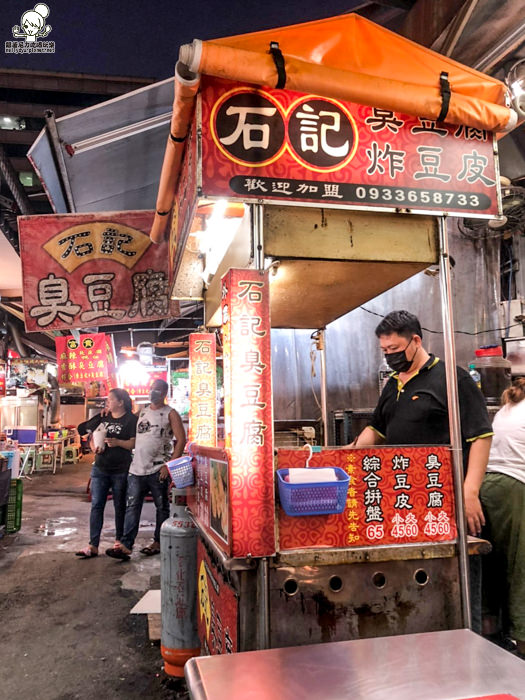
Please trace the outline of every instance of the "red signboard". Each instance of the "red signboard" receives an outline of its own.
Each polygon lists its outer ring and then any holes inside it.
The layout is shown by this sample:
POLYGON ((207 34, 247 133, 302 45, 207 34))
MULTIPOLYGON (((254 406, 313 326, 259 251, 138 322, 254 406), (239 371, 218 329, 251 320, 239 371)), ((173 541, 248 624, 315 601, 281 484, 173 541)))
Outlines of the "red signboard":
POLYGON ((58 368, 57 373, 58 382, 62 384, 82 384, 97 381, 104 382, 108 377, 107 350, 105 333, 80 335, 78 340, 72 336, 63 336, 55 338, 58 368))
MULTIPOLYGON (((454 540, 456 532, 451 455, 450 448, 441 446, 431 447, 385 447, 358 449, 326 450, 313 454, 309 466, 330 466, 341 467, 351 476, 344 513, 340 514, 296 517, 288 516, 279 506, 279 543, 281 551, 309 547, 326 547, 341 548, 352 546, 385 545, 454 540)), ((278 468, 305 467, 306 450, 279 449, 278 454, 278 468)))
POLYGON ((225 446, 231 450, 231 488, 232 536, 233 556, 267 556, 275 553, 272 410, 271 359, 269 305, 269 274, 254 270, 230 269, 222 281, 222 307, 225 408, 225 446))
POLYGON ((38 331, 89 327, 106 324, 138 323, 171 316, 168 285, 168 255, 167 244, 153 245, 148 235, 153 219, 153 213, 148 211, 116 212, 118 213, 50 215, 19 217, 19 224, 23 279, 23 295, 26 330, 38 331))
POLYGON ((0 397, 2 397, 6 395, 6 363, 2 361, 0 361, 0 397))
POLYGON ((238 617, 238 599, 234 589, 225 579, 223 575, 213 564, 201 540, 199 538, 197 553, 198 575, 198 614, 197 627, 203 653, 209 655, 234 653, 238 651, 237 621, 238 617))
POLYGON ((120 387, 126 390, 132 398, 145 397, 149 395, 152 382, 159 379, 167 382, 167 368, 146 367, 135 361, 131 362, 125 362, 121 368, 119 373, 120 377, 120 387))
POLYGON ((426 214, 443 212, 488 218, 498 214, 497 174, 492 133, 468 127, 450 125, 333 99, 283 90, 263 89, 204 76, 201 85, 202 143, 200 164, 203 196, 238 197, 246 201, 275 200, 326 206, 347 206, 426 214))
POLYGON ((198 443, 200 445, 215 446, 217 437, 217 392, 216 369, 216 344, 215 333, 192 333, 189 338, 190 404, 189 441, 198 443))

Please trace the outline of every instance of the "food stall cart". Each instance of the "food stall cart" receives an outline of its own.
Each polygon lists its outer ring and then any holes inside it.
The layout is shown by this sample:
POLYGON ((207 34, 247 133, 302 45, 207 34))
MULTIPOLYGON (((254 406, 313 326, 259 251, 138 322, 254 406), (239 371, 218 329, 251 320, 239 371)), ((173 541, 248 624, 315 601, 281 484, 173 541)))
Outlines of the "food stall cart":
MULTIPOLYGON (((214 654, 471 627, 467 543, 462 492, 463 474, 455 365, 454 338, 446 216, 459 213, 488 218, 499 214, 495 142, 487 126, 462 109, 442 123, 447 80, 431 90, 439 108, 432 112, 418 104, 410 117, 408 101, 380 101, 378 85, 358 96, 344 92, 340 65, 328 85, 319 79, 302 81, 296 75, 299 30, 287 56, 287 43, 295 27, 182 48, 177 71, 174 116, 152 236, 159 241, 172 203, 174 207, 171 241, 175 298, 204 298, 206 327, 223 329, 225 444, 217 447, 208 433, 204 442, 194 435, 196 490, 188 502, 201 536, 198 545, 198 627, 203 653, 214 654), (330 449, 327 443, 326 390, 322 396, 324 447, 309 459, 306 450, 273 449, 272 382, 286 382, 286 377, 271 377, 270 328, 319 328, 319 338, 328 323, 432 264, 439 264, 451 446, 380 447, 371 449, 330 449), (333 468, 337 481, 308 485, 292 483, 291 471, 307 466, 333 468), (247 46, 259 49, 272 40, 269 54, 257 54, 267 70, 262 77, 247 77, 247 46), (214 52, 219 45, 241 51, 243 61, 233 59, 221 72, 214 52), (191 71, 203 71, 194 117, 187 139, 181 113, 189 117, 200 80, 191 71), (180 176, 171 170, 187 140, 180 176), (179 177, 174 204, 168 190, 179 177), (291 68, 290 88, 282 64, 291 68), (183 107, 176 101, 186 91, 183 107), (195 284, 196 271, 205 284, 195 284)), ((339 59, 334 20, 306 25, 305 53, 331 36, 339 59)), ((404 57, 406 70, 418 52, 438 70, 461 73, 460 66, 408 42, 404 57)), ((190 422, 207 411, 195 400, 190 408, 190 422)), ((358 36, 365 28, 369 42, 374 30, 359 17, 358 36)), ((475 84, 493 80, 465 69, 475 84)), ((483 543, 471 542, 470 553, 481 553, 483 543)), ((390 47, 399 51, 404 41, 397 36, 390 47)), ((376 47, 385 60, 379 35, 376 47)))

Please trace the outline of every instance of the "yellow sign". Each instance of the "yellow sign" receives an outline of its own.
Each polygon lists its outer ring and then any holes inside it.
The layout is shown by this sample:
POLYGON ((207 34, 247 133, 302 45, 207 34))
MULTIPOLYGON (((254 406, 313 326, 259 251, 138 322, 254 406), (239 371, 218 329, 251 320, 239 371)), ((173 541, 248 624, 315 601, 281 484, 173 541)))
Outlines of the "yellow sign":
POLYGON ((120 263, 129 269, 133 268, 151 244, 150 238, 141 231, 122 224, 111 222, 97 221, 74 226, 59 233, 47 242, 43 247, 60 266, 70 273, 76 269, 83 263, 94 260, 110 260, 120 263))
POLYGON ((208 587, 207 573, 204 558, 201 562, 199 571, 198 584, 199 607, 201 619, 204 615, 206 626, 206 638, 209 639, 209 634, 211 618, 211 611, 208 587))

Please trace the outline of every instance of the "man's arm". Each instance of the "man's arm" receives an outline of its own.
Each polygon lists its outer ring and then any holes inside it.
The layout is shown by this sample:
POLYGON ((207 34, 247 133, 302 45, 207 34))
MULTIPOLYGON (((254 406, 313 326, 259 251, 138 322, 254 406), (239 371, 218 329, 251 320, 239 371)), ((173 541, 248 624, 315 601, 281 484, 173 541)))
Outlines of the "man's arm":
POLYGON ((181 456, 184 450, 186 442, 186 435, 182 420, 177 411, 173 409, 169 414, 169 418, 174 437, 176 441, 173 448, 172 459, 175 459, 181 456))
POLYGON ((475 440, 471 443, 468 460, 467 471, 464 482, 464 489, 465 507, 468 529, 469 534, 473 536, 479 535, 482 527, 485 523, 485 520, 479 496, 479 490, 485 474, 488 461, 490 448, 492 440, 492 436, 487 436, 475 440))
POLYGON ((346 447, 363 447, 372 446, 384 443, 384 438, 375 430, 372 427, 368 426, 363 429, 363 430, 351 444, 346 447))
MULTIPOLYGON (((178 412, 172 409, 169 414, 169 420, 176 443, 174 444, 171 459, 176 459, 181 456, 184 450, 186 442, 186 435, 182 421, 182 420, 178 412)), ((167 466, 163 465, 160 471, 160 479, 162 480, 168 477, 169 473, 167 466)))

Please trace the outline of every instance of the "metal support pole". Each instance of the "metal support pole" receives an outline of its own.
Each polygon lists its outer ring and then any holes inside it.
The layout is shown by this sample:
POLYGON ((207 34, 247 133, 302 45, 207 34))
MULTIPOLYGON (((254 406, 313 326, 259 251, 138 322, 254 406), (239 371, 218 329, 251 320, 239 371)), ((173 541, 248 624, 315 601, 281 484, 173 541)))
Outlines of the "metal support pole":
POLYGON ((255 266, 257 270, 264 270, 263 218, 263 204, 254 204, 251 209, 252 215, 252 225, 253 245, 254 249, 253 253, 255 266))
POLYGON ((449 418, 450 441, 452 450, 456 517, 458 536, 457 548, 459 561, 460 589, 463 625, 470 629, 472 625, 471 617, 467 536, 467 530, 464 500, 463 483, 464 477, 459 409, 453 316, 447 226, 445 217, 438 217, 440 253, 440 284, 446 377, 449 418))
POLYGON ((266 557, 259 560, 259 566, 257 574, 257 599, 258 605, 257 646, 258 650, 270 648, 270 631, 269 608, 269 586, 268 573, 269 567, 268 560, 266 557))
POLYGON ((325 329, 319 329, 317 332, 316 342, 318 350, 320 354, 320 367, 321 373, 320 380, 321 402, 321 414, 323 426, 323 445, 328 447, 328 424, 327 401, 327 386, 326 363, 326 354, 325 329))

